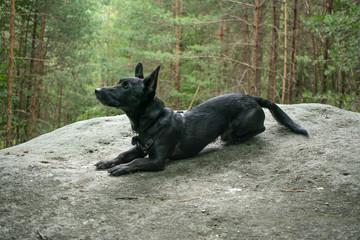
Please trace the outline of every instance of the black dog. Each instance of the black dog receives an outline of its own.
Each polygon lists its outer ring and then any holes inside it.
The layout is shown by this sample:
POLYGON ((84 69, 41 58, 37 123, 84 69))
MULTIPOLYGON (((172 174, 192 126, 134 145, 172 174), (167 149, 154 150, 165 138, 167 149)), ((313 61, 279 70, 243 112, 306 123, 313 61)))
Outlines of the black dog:
POLYGON ((97 169, 107 169, 110 174, 116 176, 138 171, 156 171, 163 170, 167 159, 178 159, 193 156, 218 137, 228 143, 237 143, 242 142, 264 131, 264 121, 265 117, 262 107, 268 108, 276 120, 293 132, 308 136, 307 131, 295 122, 275 104, 262 98, 236 93, 219 96, 211 99, 186 112, 175 112, 171 109, 165 107, 163 102, 155 96, 160 66, 149 76, 144 79, 142 63, 138 63, 135 70, 135 77, 122 78, 118 84, 112 87, 98 88, 95 91, 96 96, 101 103, 108 106, 122 109, 131 121, 132 130, 138 134, 132 141, 133 148, 119 155, 113 160, 99 162, 95 165, 97 169))

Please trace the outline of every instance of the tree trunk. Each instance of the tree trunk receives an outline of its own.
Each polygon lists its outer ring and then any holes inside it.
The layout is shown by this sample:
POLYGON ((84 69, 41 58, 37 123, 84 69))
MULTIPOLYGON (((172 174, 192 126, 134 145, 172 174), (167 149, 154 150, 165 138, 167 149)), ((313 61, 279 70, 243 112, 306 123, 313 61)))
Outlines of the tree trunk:
POLYGON ((10 38, 9 59, 8 77, 7 88, 7 110, 6 139, 6 147, 8 147, 12 146, 12 123, 11 125, 12 119, 12 93, 13 95, 12 88, 13 75, 14 61, 14 44, 15 36, 14 32, 15 18, 15 0, 11 0, 11 4, 10 25, 10 38))
MULTIPOLYGON (((225 56, 229 56, 230 51, 229 46, 229 24, 225 25, 225 32, 224 36, 225 44, 225 48, 224 50, 225 56)), ((224 76, 226 76, 226 88, 229 89, 231 84, 231 77, 229 67, 230 63, 227 61, 225 61, 224 64, 224 76)))
MULTIPOLYGON (((243 38, 242 43, 242 61, 251 65, 250 58, 250 49, 249 45, 250 37, 249 25, 247 24, 248 20, 248 16, 246 13, 244 16, 244 21, 245 21, 243 29, 243 35, 242 33, 243 38)), ((251 81, 250 78, 250 72, 248 67, 242 67, 243 71, 243 76, 240 84, 246 94, 249 94, 250 92, 251 81)))
POLYGON ((346 77, 344 70, 343 72, 341 68, 338 70, 339 86, 339 90, 341 94, 341 99, 340 97, 338 107, 341 108, 342 108, 343 101, 345 94, 345 83, 346 85, 345 81, 346 77))
POLYGON ((287 76, 287 38, 288 31, 287 22, 287 2, 288 1, 284 0, 284 29, 285 27, 284 34, 284 68, 283 79, 282 94, 281 103, 284 104, 285 100, 286 91, 287 79, 286 80, 287 76))
POLYGON ((298 87, 299 99, 301 99, 301 103, 304 103, 303 94, 304 87, 305 81, 305 74, 304 71, 302 75, 301 82, 299 89, 298 87))
MULTIPOLYGON (((221 75, 221 71, 222 67, 221 66, 221 61, 219 57, 217 60, 217 75, 216 90, 216 94, 219 95, 220 95, 221 75)), ((223 41, 224 31, 223 22, 220 22, 219 30, 218 34, 218 38, 219 42, 221 48, 219 54, 221 56, 223 55, 222 50, 223 41)), ((220 11, 222 11, 223 7, 223 5, 221 1, 219 3, 220 11)))
MULTIPOLYGON (((317 94, 318 90, 318 65, 317 61, 318 57, 318 49, 316 45, 317 41, 315 40, 315 36, 313 32, 311 31, 310 35, 311 35, 312 46, 313 60, 316 61, 313 66, 314 76, 312 85, 313 85, 312 93, 314 97, 317 94)), ((305 1, 306 9, 308 17, 312 17, 311 8, 308 0, 305 1)))
MULTIPOLYGON (((300 99, 303 92, 304 77, 302 74, 301 80, 297 72, 298 64, 296 58, 296 56, 300 50, 299 45, 300 30, 300 26, 301 20, 300 22, 298 18, 297 22, 296 33, 296 37, 295 46, 296 50, 294 70, 294 86, 292 94, 293 94, 293 103, 300 99)), ((298 7, 298 14, 296 15, 300 16, 301 14, 301 1, 300 3, 300 7, 298 7)), ((305 54, 301 55, 302 56, 305 54)))
MULTIPOLYGON (((32 91, 35 72, 35 63, 36 45, 37 31, 38 17, 37 13, 35 10, 34 17, 33 30, 32 35, 31 52, 30 67, 29 71, 30 75, 28 82, 28 89, 27 89, 29 93, 32 91)), ((27 130, 27 140, 31 139, 30 125, 32 125, 31 120, 31 114, 28 114, 27 125, 28 123, 27 130)), ((27 95, 26 101, 27 109, 28 112, 31 112, 31 100, 30 95, 27 95)))
POLYGON ((298 1, 294 0, 293 18, 292 25, 292 38, 291 43, 290 62, 289 76, 288 87, 288 93, 287 91, 288 97, 288 103, 292 104, 293 100, 293 96, 295 81, 296 57, 296 53, 297 25, 297 17, 298 9, 297 5, 298 1))
MULTIPOLYGON (((20 73, 19 76, 20 83, 19 102, 19 109, 22 111, 19 111, 18 116, 21 119, 25 119, 28 117, 25 113, 27 109, 26 108, 26 94, 24 90, 27 80, 26 82, 27 76, 26 78, 27 68, 27 64, 24 64, 24 65, 20 71, 20 65, 19 68, 20 73)), ((22 54, 25 58, 27 55, 27 46, 29 29, 30 15, 29 15, 27 19, 26 27, 25 25, 24 28, 25 29, 23 34, 20 35, 26 39, 23 41, 22 54)), ((20 143, 24 141, 24 139, 21 139, 21 133, 19 130, 18 139, 19 137, 18 142, 20 143)))
MULTIPOLYGON (((109 41, 110 37, 109 30, 110 11, 110 6, 109 4, 107 15, 107 36, 106 47, 107 61, 109 65, 110 60, 110 56, 109 41)), ((108 66, 106 71, 107 73, 106 82, 106 86, 109 86, 110 71, 108 66)), ((109 116, 109 108, 110 107, 106 106, 106 116, 109 116)))
POLYGON ((57 127, 58 128, 60 128, 61 124, 61 118, 62 102, 63 86, 62 82, 60 82, 59 85, 59 97, 58 112, 57 127))
POLYGON ((38 84, 38 79, 40 71, 42 46, 43 44, 45 31, 46 23, 46 16, 47 16, 46 12, 47 4, 47 0, 45 0, 42 25, 41 30, 39 41, 37 58, 36 67, 36 71, 34 79, 33 97, 32 102, 30 114, 29 130, 29 134, 30 140, 33 136, 33 129, 36 128, 36 121, 35 117, 36 109, 37 94, 38 84))
MULTIPOLYGON (((329 37, 325 37, 325 41, 324 48, 323 57, 324 61, 322 73, 321 83, 321 87, 320 92, 321 96, 326 93, 327 89, 327 79, 326 72, 328 68, 328 63, 331 58, 329 54, 329 53, 331 46, 330 39, 329 37)), ((332 14, 333 6, 333 1, 335 0, 327 0, 327 14, 332 14)), ((323 103, 326 101, 322 100, 323 103)))
POLYGON ((254 22, 254 26, 253 49, 253 53, 252 57, 253 61, 252 69, 253 67, 252 85, 250 91, 252 95, 260 96, 261 92, 261 76, 262 70, 263 48, 263 40, 265 35, 263 29, 265 19, 266 11, 266 1, 262 1, 261 5, 259 0, 255 0, 254 22))
POLYGON ((313 54, 313 59, 316 61, 313 67, 314 67, 314 72, 313 87, 313 91, 312 92, 314 97, 318 92, 318 61, 317 63, 318 55, 318 48, 316 46, 315 34, 311 33, 313 54))
MULTIPOLYGON (((17 107, 19 111, 16 112, 17 118, 21 120, 26 119, 27 117, 25 113, 26 104, 25 99, 25 94, 24 87, 26 82, 26 78, 27 64, 17 64, 17 76, 16 78, 19 83, 20 86, 18 88, 17 96, 19 100, 17 107)), ((30 18, 30 13, 27 18, 22 20, 21 29, 19 37, 20 38, 25 40, 19 42, 19 54, 24 57, 28 56, 27 55, 27 47, 28 33, 30 18)), ((14 136, 15 140, 15 144, 19 144, 23 142, 22 137, 23 130, 22 125, 18 124, 16 128, 16 137, 14 136)))
POLYGON ((278 35, 280 19, 279 16, 279 10, 280 6, 278 0, 273 0, 273 21, 272 36, 271 51, 270 64, 270 68, 268 86, 268 99, 274 102, 276 102, 276 87, 277 83, 276 79, 277 75, 277 61, 278 57, 279 39, 279 33, 278 35))
MULTIPOLYGON (((180 58, 180 54, 181 48, 180 50, 181 44, 182 34, 179 23, 177 23, 179 22, 175 23, 175 37, 176 39, 175 46, 175 90, 180 93, 180 69, 181 63, 180 58)), ((182 0, 175 0, 175 19, 178 20, 181 14, 183 4, 178 1, 182 0)), ((179 109, 180 105, 179 96, 175 96, 175 109, 179 109)))
POLYGON ((260 10, 260 0, 255 0, 254 21, 254 26, 253 45, 252 60, 253 66, 253 70, 252 83, 250 89, 250 94, 253 95, 258 96, 260 93, 260 79, 258 79, 258 74, 259 68, 258 70, 259 60, 258 62, 259 58, 258 56, 259 52, 259 40, 260 10))
MULTIPOLYGON (((39 94, 37 94, 36 105, 36 118, 34 119, 41 119, 42 111, 41 104, 44 102, 40 99, 44 97, 44 92, 46 95, 46 91, 41 92, 40 90, 43 88, 43 81, 42 77, 38 79, 38 84, 36 92, 39 94)), ((36 75, 40 76, 43 76, 44 74, 45 61, 40 61, 40 69, 38 74, 36 75)), ((45 45, 44 50, 45 50, 43 54, 42 55, 41 59, 46 59, 47 53, 48 52, 49 38, 48 38, 45 45)))

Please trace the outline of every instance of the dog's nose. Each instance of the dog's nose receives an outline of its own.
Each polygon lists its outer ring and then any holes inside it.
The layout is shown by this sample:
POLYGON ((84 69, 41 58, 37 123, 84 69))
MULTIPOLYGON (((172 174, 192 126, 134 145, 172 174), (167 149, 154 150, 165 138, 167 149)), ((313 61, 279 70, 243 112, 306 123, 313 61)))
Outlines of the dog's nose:
POLYGON ((100 88, 96 88, 95 90, 95 94, 97 94, 101 92, 103 90, 100 88))

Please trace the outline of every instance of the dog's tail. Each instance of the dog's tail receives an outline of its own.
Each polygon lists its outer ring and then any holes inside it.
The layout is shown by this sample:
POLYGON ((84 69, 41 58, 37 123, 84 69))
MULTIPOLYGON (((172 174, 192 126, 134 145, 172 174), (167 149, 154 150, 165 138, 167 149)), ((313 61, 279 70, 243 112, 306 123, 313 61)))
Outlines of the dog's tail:
POLYGON ((286 127, 291 131, 298 134, 302 134, 306 136, 309 136, 307 131, 302 127, 298 124, 293 121, 281 108, 274 103, 268 100, 258 97, 251 96, 260 106, 269 109, 269 110, 273 116, 277 121, 278 122, 286 127))

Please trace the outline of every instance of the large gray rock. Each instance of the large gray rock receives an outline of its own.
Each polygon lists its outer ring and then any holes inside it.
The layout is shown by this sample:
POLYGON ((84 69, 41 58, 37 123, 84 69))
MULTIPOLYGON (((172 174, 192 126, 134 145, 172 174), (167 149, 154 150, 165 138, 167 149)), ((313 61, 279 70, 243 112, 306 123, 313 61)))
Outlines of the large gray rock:
POLYGON ((357 239, 360 234, 360 114, 318 104, 283 105, 282 107, 293 119, 308 130, 310 137, 293 134, 277 124, 266 109, 266 131, 246 143, 233 146, 223 146, 220 141, 213 143, 197 156, 183 160, 169 162, 165 171, 157 172, 136 173, 119 177, 109 177, 106 171, 95 171, 93 166, 97 161, 114 157, 131 146, 132 133, 128 119, 124 116, 97 118, 72 124, 36 138, 26 143, 0 151, 0 203, 0 239, 194 239, 357 239))

